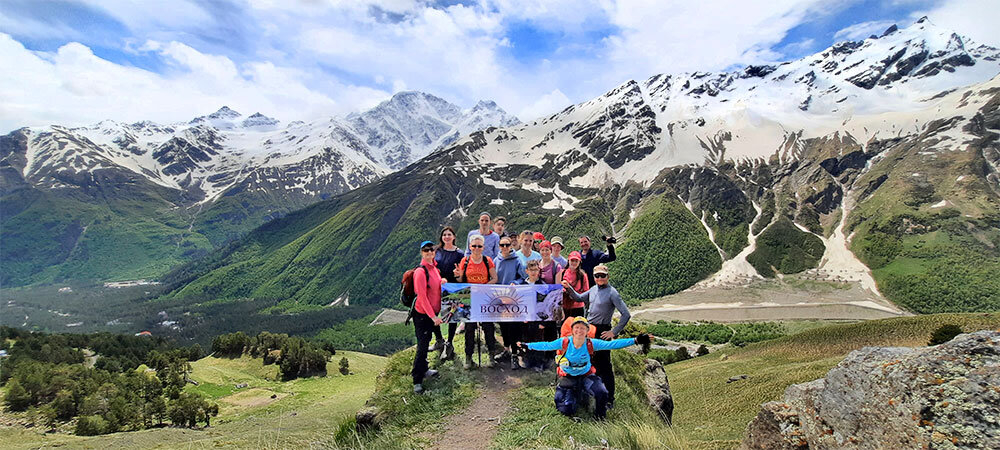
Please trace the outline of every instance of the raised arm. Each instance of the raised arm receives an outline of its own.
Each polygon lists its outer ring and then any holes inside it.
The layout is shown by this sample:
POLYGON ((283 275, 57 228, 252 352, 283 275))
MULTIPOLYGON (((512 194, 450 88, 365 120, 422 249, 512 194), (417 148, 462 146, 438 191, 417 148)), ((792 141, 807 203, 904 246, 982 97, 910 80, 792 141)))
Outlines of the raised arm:
POLYGON ((609 340, 595 339, 591 339, 594 349, 598 351, 603 350, 612 350, 624 348, 636 344, 636 338, 622 338, 608 341, 609 340))
POLYGON ((608 253, 602 253, 598 260, 601 263, 605 263, 612 262, 616 260, 616 254, 615 250, 614 245, 609 243, 607 246, 608 253))
POLYGON ((612 330, 615 336, 619 335, 630 320, 631 315, 626 305, 616 290, 613 290, 610 297, 614 305, 621 315, 617 326, 612 330))
POLYGON ((551 351, 558 350, 562 348, 562 338, 558 338, 552 341, 547 341, 526 343, 527 347, 532 350, 539 351, 551 351))

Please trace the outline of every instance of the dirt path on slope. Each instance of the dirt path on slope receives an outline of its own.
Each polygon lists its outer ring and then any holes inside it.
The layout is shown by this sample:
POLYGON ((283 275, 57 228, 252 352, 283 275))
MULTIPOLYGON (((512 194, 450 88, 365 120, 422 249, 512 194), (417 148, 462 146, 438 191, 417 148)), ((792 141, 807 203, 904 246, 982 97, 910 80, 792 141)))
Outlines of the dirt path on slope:
POLYGON ((432 448, 452 450, 477 449, 487 448, 496 434, 500 422, 507 414, 511 408, 509 394, 515 389, 521 385, 521 379, 511 376, 509 370, 493 369, 481 369, 484 373, 483 387, 471 405, 462 411, 447 418, 444 427, 444 431, 432 448))

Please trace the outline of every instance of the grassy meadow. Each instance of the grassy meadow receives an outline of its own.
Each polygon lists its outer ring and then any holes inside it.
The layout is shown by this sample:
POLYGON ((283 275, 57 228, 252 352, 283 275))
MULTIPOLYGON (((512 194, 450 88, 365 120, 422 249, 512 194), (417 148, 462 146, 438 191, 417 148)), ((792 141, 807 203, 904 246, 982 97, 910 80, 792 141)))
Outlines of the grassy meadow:
POLYGON ((220 405, 220 415, 212 420, 212 427, 201 429, 163 428, 90 437, 83 437, 65 434, 48 434, 42 429, 6 428, 0 435, 0 448, 8 449, 49 447, 78 448, 212 448, 220 447, 253 448, 303 448, 332 439, 338 425, 357 411, 374 391, 377 377, 386 365, 386 357, 339 350, 328 364, 328 375, 283 382, 277 379, 276 365, 264 366, 261 359, 242 358, 226 359, 207 357, 192 363, 193 370, 190 376, 198 385, 189 384, 186 389, 204 394, 220 405), (352 374, 344 376, 337 371, 339 360, 348 357, 352 374), (236 389, 235 384, 248 383, 248 388, 236 389))

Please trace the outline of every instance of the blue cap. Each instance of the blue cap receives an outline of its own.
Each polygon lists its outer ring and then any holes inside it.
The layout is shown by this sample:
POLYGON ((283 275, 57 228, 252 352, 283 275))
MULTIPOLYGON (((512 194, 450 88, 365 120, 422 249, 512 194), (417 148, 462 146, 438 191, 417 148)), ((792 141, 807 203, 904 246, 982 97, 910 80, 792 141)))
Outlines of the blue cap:
POLYGON ((433 246, 435 244, 431 241, 427 240, 424 240, 419 246, 421 249, 426 246, 429 245, 433 246))

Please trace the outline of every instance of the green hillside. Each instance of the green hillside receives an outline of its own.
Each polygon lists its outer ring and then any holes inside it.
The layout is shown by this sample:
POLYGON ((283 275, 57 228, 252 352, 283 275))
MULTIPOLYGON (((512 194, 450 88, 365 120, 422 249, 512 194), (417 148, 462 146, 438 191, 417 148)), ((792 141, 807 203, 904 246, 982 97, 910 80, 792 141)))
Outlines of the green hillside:
MULTIPOLYGON (((442 174, 426 179, 413 175, 424 167, 415 166, 354 191, 265 224, 240 241, 206 259, 178 269, 166 279, 179 288, 168 297, 198 299, 264 298, 283 299, 286 308, 326 304, 348 295, 352 304, 395 306, 398 274, 418 262, 414 244, 425 239, 435 239, 441 226, 451 225, 460 231, 459 245, 465 246, 464 234, 474 227, 480 210, 507 217, 509 231, 529 229, 542 232, 547 236, 562 235, 570 250, 576 249, 575 237, 587 233, 601 247, 599 237, 614 228, 623 228, 630 217, 613 212, 637 207, 644 194, 653 198, 637 211, 635 231, 624 232, 630 239, 619 248, 619 262, 611 265, 627 284, 640 285, 643 281, 632 278, 649 276, 644 270, 658 270, 665 265, 655 262, 663 254, 673 255, 674 271, 659 276, 663 286, 654 291, 635 288, 624 292, 633 300, 652 298, 688 287, 719 267, 719 257, 703 250, 713 248, 703 227, 673 195, 651 194, 671 189, 662 184, 639 196, 621 189, 610 192, 579 188, 571 193, 581 200, 565 213, 538 209, 544 197, 530 189, 505 191, 503 205, 490 204, 501 193, 478 178, 444 168, 442 174), (622 269, 636 265, 640 271, 622 269)), ((539 176, 535 167, 508 168, 513 176, 539 176)), ((441 164, 446 153, 433 155, 427 165, 441 164)), ((554 183, 555 179, 543 178, 541 184, 554 183)))
POLYGON ((11 428, 0 434, 0 447, 7 449, 32 448, 55 446, 75 448, 211 448, 220 447, 253 448, 300 448, 325 439, 336 430, 331 427, 348 416, 352 416, 362 406, 375 387, 376 377, 385 367, 386 358, 362 353, 340 351, 328 365, 328 376, 299 379, 287 382, 276 381, 276 366, 264 366, 261 359, 240 358, 226 359, 207 357, 193 363, 191 377, 198 385, 188 385, 186 389, 204 394, 220 404, 220 414, 207 429, 163 428, 90 437, 46 433, 40 429, 11 428), (339 359, 347 356, 353 374, 344 376, 337 371, 339 359), (235 384, 248 383, 248 388, 236 389, 235 384))

